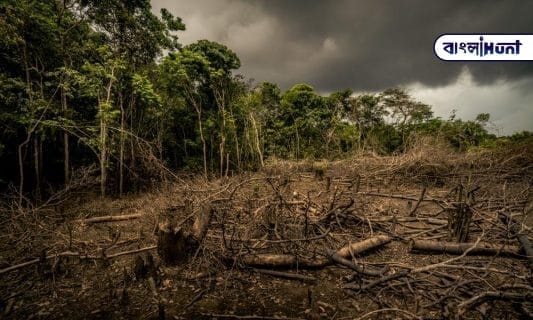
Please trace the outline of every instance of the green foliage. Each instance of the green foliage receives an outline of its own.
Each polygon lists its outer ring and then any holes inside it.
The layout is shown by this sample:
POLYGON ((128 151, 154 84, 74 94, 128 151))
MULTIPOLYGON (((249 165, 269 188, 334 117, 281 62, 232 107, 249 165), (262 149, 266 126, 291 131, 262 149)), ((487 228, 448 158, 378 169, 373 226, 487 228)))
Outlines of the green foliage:
POLYGON ((220 43, 203 40, 181 47, 175 34, 186 28, 181 19, 162 8, 160 17, 153 14, 149 0, 93 0, 43 1, 21 0, 0 2, 0 159, 5 168, 0 178, 0 188, 5 189, 8 183, 24 185, 22 194, 29 194, 41 184, 57 185, 61 165, 66 162, 65 171, 95 164, 99 165, 103 191, 141 184, 144 180, 163 177, 167 171, 160 169, 163 165, 176 169, 203 170, 206 175, 259 168, 267 157, 325 159, 339 158, 361 150, 370 150, 382 154, 402 152, 412 135, 429 135, 441 137, 460 151, 532 143, 531 132, 518 133, 506 138, 496 138, 487 131, 491 115, 484 113, 469 121, 457 119, 454 114, 447 120, 433 117, 431 107, 414 99, 402 88, 391 88, 379 94, 356 94, 349 88, 322 97, 309 84, 297 84, 283 93, 275 83, 263 82, 252 88, 244 78, 235 73, 242 64, 236 53, 220 43), (169 56, 159 59, 167 49, 169 56), (47 169, 39 173, 41 166, 47 169))

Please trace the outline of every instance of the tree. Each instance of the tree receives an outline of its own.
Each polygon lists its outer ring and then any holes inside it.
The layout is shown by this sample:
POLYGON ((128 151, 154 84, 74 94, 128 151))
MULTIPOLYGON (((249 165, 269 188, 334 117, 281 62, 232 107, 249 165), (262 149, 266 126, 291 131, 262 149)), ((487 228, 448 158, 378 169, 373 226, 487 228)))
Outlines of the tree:
POLYGON ((392 88, 384 91, 380 96, 385 108, 389 109, 390 115, 394 119, 396 127, 399 129, 403 141, 405 142, 405 135, 408 125, 415 124, 425 121, 431 118, 432 114, 431 107, 423 103, 413 100, 405 90, 398 88, 392 88))
POLYGON ((381 102, 381 95, 363 94, 353 99, 351 112, 349 113, 350 117, 357 125, 359 136, 358 140, 360 150, 363 146, 362 143, 364 143, 368 137, 372 134, 374 129, 384 124, 384 117, 388 115, 388 113, 381 102))
POLYGON ((203 85, 209 88, 211 94, 219 111, 219 157, 220 175, 224 175, 224 169, 226 166, 226 173, 229 167, 229 162, 224 160, 229 158, 229 154, 226 153, 227 127, 227 109, 232 100, 235 99, 235 82, 230 71, 240 68, 240 61, 236 54, 224 45, 206 40, 201 40, 185 47, 185 50, 200 54, 208 61, 207 68, 203 69, 205 73, 202 75, 203 81, 203 85))
POLYGON ((283 135, 278 143, 282 145, 292 146, 291 154, 297 159, 306 156, 318 156, 322 154, 323 144, 322 133, 328 125, 332 114, 326 103, 326 100, 314 92, 314 88, 306 84, 297 84, 283 94, 281 101, 281 112, 280 116, 282 121, 280 124, 284 127, 281 131, 283 135), (285 142, 287 136, 290 140, 285 142))
POLYGON ((185 49, 171 55, 165 59, 161 65, 161 72, 160 85, 164 88, 168 102, 170 97, 178 95, 183 95, 185 99, 193 108, 197 116, 197 122, 199 134, 202 146, 202 153, 204 177, 208 177, 207 154, 207 147, 203 125, 203 102, 205 99, 202 89, 202 84, 207 81, 204 76, 208 73, 209 63, 206 57, 199 53, 185 48, 185 49))
MULTIPOLYGON (((164 49, 175 50, 180 48, 177 37, 170 32, 185 30, 185 26, 180 19, 175 17, 166 9, 161 9, 161 19, 154 15, 151 10, 150 1, 146 0, 127 1, 115 0, 106 1, 94 0, 81 0, 81 5, 85 8, 85 13, 94 25, 105 37, 115 59, 123 59, 125 67, 115 74, 116 82, 114 89, 117 95, 116 104, 121 113, 120 120, 119 159, 118 163, 119 181, 119 194, 123 193, 125 150, 126 137, 124 133, 128 130, 136 136, 142 137, 145 131, 139 124, 136 129, 134 124, 142 123, 139 118, 143 116, 145 109, 152 106, 142 104, 143 100, 135 100, 134 75, 142 73, 152 66, 156 58, 160 56, 164 49)), ((136 166, 134 145, 130 138, 130 171, 134 171, 136 166)))

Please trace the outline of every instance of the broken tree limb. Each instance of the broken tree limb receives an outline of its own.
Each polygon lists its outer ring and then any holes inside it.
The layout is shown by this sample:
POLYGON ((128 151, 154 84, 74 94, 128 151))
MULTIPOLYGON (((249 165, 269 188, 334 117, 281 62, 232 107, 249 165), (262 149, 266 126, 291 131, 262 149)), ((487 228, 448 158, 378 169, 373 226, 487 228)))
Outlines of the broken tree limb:
POLYGON ((115 215, 117 216, 112 215, 95 217, 91 218, 83 219, 76 220, 77 223, 90 224, 95 223, 114 222, 119 221, 130 220, 139 218, 143 216, 143 214, 130 214, 128 215, 115 215))
POLYGON ((319 268, 324 267, 330 262, 326 259, 322 259, 318 258, 314 259, 310 259, 289 254, 254 254, 242 257, 240 261, 245 265, 250 266, 260 267, 283 268, 297 267, 302 268, 319 268))
MULTIPOLYGON (((248 266, 262 267, 281 268, 297 267, 304 268, 320 268, 331 264, 331 259, 321 258, 315 258, 311 259, 290 254, 254 254, 241 257, 240 262, 248 266)), ((347 258, 381 246, 391 241, 392 237, 385 235, 380 235, 355 243, 351 243, 333 253, 340 258, 347 258)), ((327 254, 327 256, 331 256, 331 254, 327 254)))
POLYGON ((437 263, 416 268, 411 267, 407 266, 407 268, 384 276, 371 282, 364 285, 360 285, 350 284, 344 286, 343 288, 355 290, 368 290, 384 282, 387 282, 391 280, 396 279, 413 274, 430 271, 437 268, 450 266, 449 264, 455 261, 459 260, 463 258, 478 246, 484 234, 484 233, 469 247, 460 255, 457 257, 451 258, 445 261, 437 263))
POLYGON ((392 237, 385 235, 380 235, 358 242, 349 244, 341 249, 337 250, 336 254, 344 258, 349 257, 353 254, 354 255, 360 254, 364 252, 369 250, 374 249, 388 243, 392 240, 392 237))
POLYGON ((420 196, 413 209, 410 211, 409 216, 414 216, 420 205, 424 198, 427 188, 428 187, 424 186, 420 196))
MULTIPOLYGON (((414 201, 418 201, 419 198, 409 196, 386 194, 371 192, 359 192, 356 194, 367 196, 383 197, 387 198, 398 199, 414 201)), ((433 198, 429 198, 425 197, 422 201, 425 201, 432 202, 440 204, 444 202, 444 201, 437 199, 433 198)))
POLYGON ((399 278, 403 277, 409 274, 411 270, 404 270, 406 269, 398 271, 398 272, 387 275, 363 285, 357 284, 348 284, 343 286, 343 288, 348 289, 365 291, 371 289, 376 286, 384 282, 386 282, 399 278))
POLYGON ((371 269, 372 268, 368 268, 363 265, 357 264, 351 261, 340 256, 334 251, 330 250, 329 252, 328 250, 328 257, 335 262, 342 265, 354 270, 359 273, 362 274, 372 276, 378 276, 382 275, 383 271, 371 269))
POLYGON ((501 246, 484 243, 479 243, 475 245, 472 243, 465 243, 443 242, 424 240, 411 240, 411 251, 422 251, 460 255, 470 249, 469 254, 472 255, 498 255, 519 258, 524 258, 520 253, 520 248, 512 246, 501 246))
POLYGON ((306 282, 316 282, 317 279, 313 277, 300 274, 285 272, 271 270, 263 269, 252 268, 253 271, 259 273, 273 276, 287 279, 298 280, 306 282))

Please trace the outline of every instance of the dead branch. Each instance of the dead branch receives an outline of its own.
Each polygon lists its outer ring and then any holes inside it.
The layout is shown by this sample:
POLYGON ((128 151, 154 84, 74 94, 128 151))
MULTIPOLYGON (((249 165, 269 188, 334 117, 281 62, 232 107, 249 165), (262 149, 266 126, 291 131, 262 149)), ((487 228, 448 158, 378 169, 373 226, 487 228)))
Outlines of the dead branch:
POLYGON ((385 235, 379 235, 374 237, 358 242, 350 244, 338 250, 336 254, 342 257, 350 257, 352 254, 357 255, 369 250, 374 249, 388 243, 392 240, 392 237, 385 235))
POLYGON ((326 259, 314 258, 316 259, 310 259, 289 254, 251 254, 253 255, 248 255, 241 258, 241 262, 245 265, 250 266, 254 266, 278 268, 288 268, 292 267, 305 268, 319 268, 324 267, 330 262, 326 259))
POLYGON ((314 277, 299 274, 270 270, 266 269, 262 269, 252 268, 253 271, 259 273, 273 276, 287 279, 304 281, 305 282, 315 282, 318 280, 314 277))
POLYGON ((533 292, 521 293, 508 292, 496 291, 488 291, 474 296, 468 300, 463 302, 458 305, 458 315, 461 316, 470 308, 474 307, 487 300, 501 300, 517 302, 525 302, 533 300, 533 292))
POLYGON ((214 319, 219 319, 217 318, 226 319, 234 319, 255 320, 304 320, 306 319, 298 318, 281 317, 275 316, 265 316, 247 315, 237 316, 239 315, 223 314, 201 313, 202 316, 208 317, 214 319))
POLYGON ((124 215, 112 216, 112 215, 96 217, 85 219, 80 219, 75 221, 75 222, 85 224, 99 223, 110 222, 129 220, 130 220, 139 218, 143 216, 143 214, 130 214, 128 215, 124 215))
MULTIPOLYGON (((386 194, 371 192, 358 192, 357 194, 366 196, 383 197, 387 198, 398 199, 414 201, 418 201, 420 198, 413 197, 409 196, 400 195, 386 194)), ((434 202, 435 203, 442 204, 444 201, 437 199, 433 198, 425 198, 420 201, 434 202)))
POLYGON ((367 318, 375 314, 385 312, 395 312, 404 314, 414 319, 423 319, 423 318, 405 310, 400 309, 396 308, 382 308, 384 309, 380 309, 372 311, 358 318, 355 319, 358 320, 362 320, 367 318))
MULTIPOLYGON (((101 256, 95 255, 88 255, 83 253, 68 251, 60 253, 46 256, 46 260, 53 259, 59 257, 77 257, 84 260, 94 260, 101 259, 101 256)), ((0 275, 31 265, 38 263, 41 259, 37 258, 29 261, 8 267, 0 270, 0 275)), ((114 254, 105 256, 107 258, 115 258, 120 256, 138 253, 155 249, 158 247, 156 246, 151 246, 143 248, 134 250, 121 252, 114 254)))
POLYGON ((420 196, 418 200, 413 208, 409 214, 410 216, 414 216, 420 205, 424 198, 427 188, 428 187, 424 186, 420 196))
POLYGON ((387 275, 363 285, 357 284, 348 284, 343 286, 343 288, 348 289, 365 291, 371 289, 376 286, 382 283, 406 276, 406 275, 410 274, 411 270, 400 270, 400 271, 387 275))
POLYGON ((354 270, 359 273, 362 274, 372 276, 378 276, 382 275, 384 271, 378 270, 374 270, 370 268, 365 267, 365 265, 361 265, 354 263, 351 261, 340 256, 334 251, 329 251, 328 253, 328 257, 335 262, 354 270))
MULTIPOLYGON (((317 258, 311 259, 290 254, 253 254, 241 257, 240 262, 248 266, 256 266, 282 268, 294 267, 305 268, 321 268, 331 264, 331 259, 317 258)), ((378 247, 384 245, 392 240, 391 236, 381 235, 362 241, 350 244, 336 251, 333 251, 333 254, 329 253, 325 255, 334 258, 344 262, 343 258, 350 257, 378 247)), ((347 261, 347 265, 356 271, 360 270, 362 273, 369 272, 347 261)))

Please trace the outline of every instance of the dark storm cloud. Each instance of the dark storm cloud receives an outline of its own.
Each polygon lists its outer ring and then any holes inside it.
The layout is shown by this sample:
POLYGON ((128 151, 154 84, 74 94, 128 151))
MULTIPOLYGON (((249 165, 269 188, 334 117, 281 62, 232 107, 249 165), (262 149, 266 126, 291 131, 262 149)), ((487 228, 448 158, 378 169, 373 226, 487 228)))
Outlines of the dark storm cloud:
MULTIPOLYGON (((522 33, 533 32, 531 17, 533 10, 533 1, 399 1, 395 0, 379 1, 353 1, 267 0, 183 1, 161 0, 153 2, 155 8, 166 7, 183 18, 188 27, 187 36, 182 38, 190 41, 205 38, 224 43, 237 52, 242 61, 242 73, 259 81, 266 80, 277 82, 285 88, 297 82, 309 82, 322 92, 349 87, 358 90, 379 90, 390 86, 403 85, 417 81, 430 86, 447 85, 456 79, 465 63, 440 61, 433 55, 433 42, 441 33, 522 33)), ((483 84, 503 78, 516 79, 533 74, 533 63, 520 62, 506 63, 480 62, 467 64, 476 81, 483 84)))
MULTIPOLYGON (((321 62, 313 67, 314 72, 310 74, 312 80, 325 90, 348 86, 364 89, 380 89, 385 87, 417 81, 433 86, 446 84, 456 79, 464 64, 455 62, 442 62, 433 55, 432 49, 435 38, 442 33, 463 33, 494 32, 521 33, 533 31, 530 12, 533 12, 533 2, 514 1, 353 1, 255 1, 263 8, 265 13, 277 17, 283 27, 285 41, 304 42, 316 51, 324 39, 334 39, 337 49, 336 55, 325 56, 321 62)), ((489 63, 470 63, 469 68, 475 80, 481 83, 491 82, 502 77, 511 79, 533 74, 533 64, 524 62, 520 63, 489 63)))
POLYGON ((467 1, 377 0, 373 1, 248 0, 152 0, 154 12, 164 7, 183 19, 188 29, 178 34, 182 43, 187 44, 204 38, 225 44, 237 53, 242 63, 240 73, 257 81, 277 82, 284 91, 296 83, 310 83, 322 94, 345 88, 351 88, 357 91, 377 91, 394 86, 405 86, 415 98, 432 105, 437 116, 448 117, 452 109, 458 109, 458 115, 467 119, 473 119, 477 113, 489 112, 500 133, 508 133, 519 130, 533 130, 532 104, 533 62, 473 62, 469 63, 440 61, 433 55, 433 42, 442 33, 533 33, 532 15, 533 1, 467 1))

